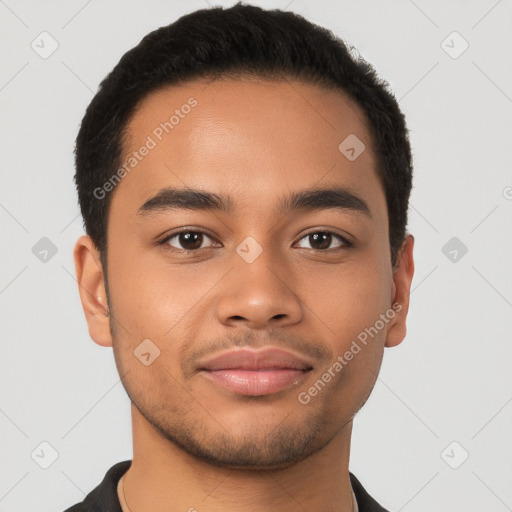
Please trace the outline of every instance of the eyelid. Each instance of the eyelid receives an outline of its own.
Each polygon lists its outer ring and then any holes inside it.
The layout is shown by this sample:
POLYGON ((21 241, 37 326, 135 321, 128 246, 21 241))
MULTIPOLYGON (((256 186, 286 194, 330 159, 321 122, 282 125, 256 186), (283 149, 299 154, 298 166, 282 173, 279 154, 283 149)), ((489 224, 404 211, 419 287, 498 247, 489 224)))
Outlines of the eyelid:
POLYGON ((325 228, 319 227, 321 228, 314 228, 303 234, 295 243, 299 242, 310 235, 317 233, 326 233, 334 236, 341 240, 342 245, 336 248, 323 250, 316 249, 310 249, 316 251, 325 253, 345 248, 353 247, 354 243, 345 235, 343 235, 335 231, 331 228, 325 228))
POLYGON ((197 252, 201 249, 204 249, 208 247, 201 247, 203 248, 193 250, 181 249, 172 246, 167 242, 182 233, 198 233, 204 235, 212 240, 217 243, 220 243, 214 236, 210 234, 202 228, 186 227, 182 227, 170 233, 165 235, 158 243, 158 245, 168 245, 171 251, 172 250, 183 253, 192 253, 197 252))

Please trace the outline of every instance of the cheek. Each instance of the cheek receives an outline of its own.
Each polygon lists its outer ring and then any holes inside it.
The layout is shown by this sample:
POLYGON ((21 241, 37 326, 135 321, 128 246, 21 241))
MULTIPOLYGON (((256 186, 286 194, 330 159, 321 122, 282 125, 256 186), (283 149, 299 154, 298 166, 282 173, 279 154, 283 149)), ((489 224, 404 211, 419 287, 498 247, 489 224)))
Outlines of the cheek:
POLYGON ((138 247, 129 248, 127 243, 117 239, 117 246, 113 239, 112 244, 112 254, 109 261, 116 262, 109 267, 109 284, 113 309, 115 314, 126 328, 123 335, 128 332, 136 338, 160 338, 172 328, 180 314, 183 286, 179 277, 174 279, 169 271, 158 267, 145 256, 138 247), (123 250, 117 249, 123 246, 123 250))
MULTIPOLYGON (((143 255, 140 251, 137 257, 127 258, 119 257, 109 279, 111 286, 111 296, 114 313, 122 327, 116 328, 116 334, 122 341, 122 354, 128 363, 132 362, 133 351, 144 339, 150 339, 161 352, 158 362, 174 372, 179 372, 177 365, 181 355, 198 339, 197 332, 212 318, 211 303, 208 299, 226 271, 219 267, 214 268, 200 265, 171 265, 161 256, 157 258, 154 254, 143 255)), ((208 325, 205 329, 210 333, 208 325)))
POLYGON ((381 365, 385 341, 390 318, 381 319, 389 308, 389 297, 390 277, 375 266, 365 266, 364 272, 349 269, 330 280, 328 293, 317 295, 316 307, 319 312, 319 327, 325 334, 325 342, 329 344, 333 358, 330 365, 319 370, 319 377, 329 380, 328 389, 324 399, 328 402, 327 396, 332 397, 332 402, 328 407, 332 408, 332 415, 342 414, 347 410, 358 410, 363 404, 372 390, 381 365), (343 408, 339 408, 340 403, 346 404, 343 408))
POLYGON ((317 292, 315 311, 321 321, 318 325, 325 334, 326 343, 329 343, 333 357, 333 363, 340 363, 332 370, 337 375, 333 380, 333 393, 342 393, 345 398, 354 401, 354 406, 361 406, 360 401, 369 394, 373 386, 381 364, 386 336, 390 318, 382 315, 388 311, 390 306, 389 296, 391 287, 391 273, 375 260, 371 262, 359 262, 351 267, 341 268, 331 278, 323 294, 317 292))
POLYGON ((379 317, 390 305, 390 295, 392 287, 391 272, 383 268, 375 261, 371 262, 357 261, 345 266, 333 267, 320 280, 318 276, 314 279, 308 279, 309 284, 304 293, 305 301, 318 315, 334 331, 343 332, 351 336, 357 336, 359 331, 374 324, 379 317), (320 285, 322 280, 324 284, 320 285))

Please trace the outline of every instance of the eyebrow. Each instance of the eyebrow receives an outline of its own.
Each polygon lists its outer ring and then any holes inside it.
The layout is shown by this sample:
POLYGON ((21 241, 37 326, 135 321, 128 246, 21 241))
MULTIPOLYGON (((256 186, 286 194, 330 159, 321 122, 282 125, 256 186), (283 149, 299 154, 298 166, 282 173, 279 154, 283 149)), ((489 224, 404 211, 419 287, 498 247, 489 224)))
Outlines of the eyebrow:
MULTIPOLYGON (((235 203, 229 195, 225 196, 210 192, 187 188, 176 188, 168 187, 161 190, 142 204, 138 211, 138 215, 145 216, 160 212, 184 210, 197 211, 212 211, 228 213, 235 212, 235 203)), ((351 211, 371 217, 370 209, 367 203, 348 188, 338 187, 330 187, 328 188, 316 188, 293 192, 281 198, 277 208, 277 215, 283 215, 298 211, 308 211, 334 209, 344 211, 351 211)))

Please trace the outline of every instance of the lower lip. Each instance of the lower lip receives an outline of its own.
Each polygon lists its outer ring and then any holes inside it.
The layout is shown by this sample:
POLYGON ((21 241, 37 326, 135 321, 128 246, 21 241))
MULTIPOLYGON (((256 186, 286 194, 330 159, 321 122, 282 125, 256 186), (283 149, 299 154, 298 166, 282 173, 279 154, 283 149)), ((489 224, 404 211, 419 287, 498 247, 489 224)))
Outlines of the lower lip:
POLYGON ((252 371, 248 370, 228 369, 224 370, 208 370, 203 372, 206 376, 222 387, 232 392, 240 395, 255 396, 260 396, 273 394, 287 388, 301 383, 309 372, 301 370, 293 369, 257 370, 252 371))

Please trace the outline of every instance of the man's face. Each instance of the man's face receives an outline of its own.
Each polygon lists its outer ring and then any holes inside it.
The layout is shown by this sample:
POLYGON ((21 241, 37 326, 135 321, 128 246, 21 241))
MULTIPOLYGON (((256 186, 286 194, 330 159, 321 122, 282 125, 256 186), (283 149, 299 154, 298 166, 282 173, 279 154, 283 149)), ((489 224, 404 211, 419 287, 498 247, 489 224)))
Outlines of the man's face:
POLYGON ((360 110, 341 94, 301 83, 220 80, 164 88, 143 100, 129 124, 124 160, 143 145, 150 148, 114 190, 108 224, 108 273, 115 359, 127 393, 142 416, 163 435, 198 458, 229 467, 278 468, 294 463, 323 448, 347 425, 366 400, 375 382, 387 337, 397 318, 389 314, 379 322, 392 305, 394 290, 389 243, 387 208, 383 188, 378 178, 371 138, 360 110), (147 202, 166 188, 195 190, 221 197, 231 209, 166 206, 166 198, 147 202), (332 199, 325 196, 321 207, 287 209, 283 199, 322 188, 344 190, 332 199), (168 121, 178 111, 167 134, 160 124, 168 121), (342 151, 337 146, 353 133, 349 146, 342 151), (263 358, 260 351, 273 347, 289 354, 268 351, 263 358), (219 360, 214 358, 232 351, 244 351, 219 360), (357 138, 367 147, 355 160, 360 148, 357 138), (155 355, 158 346, 160 356, 145 366, 155 355), (353 359, 344 356, 352 347, 353 359))

